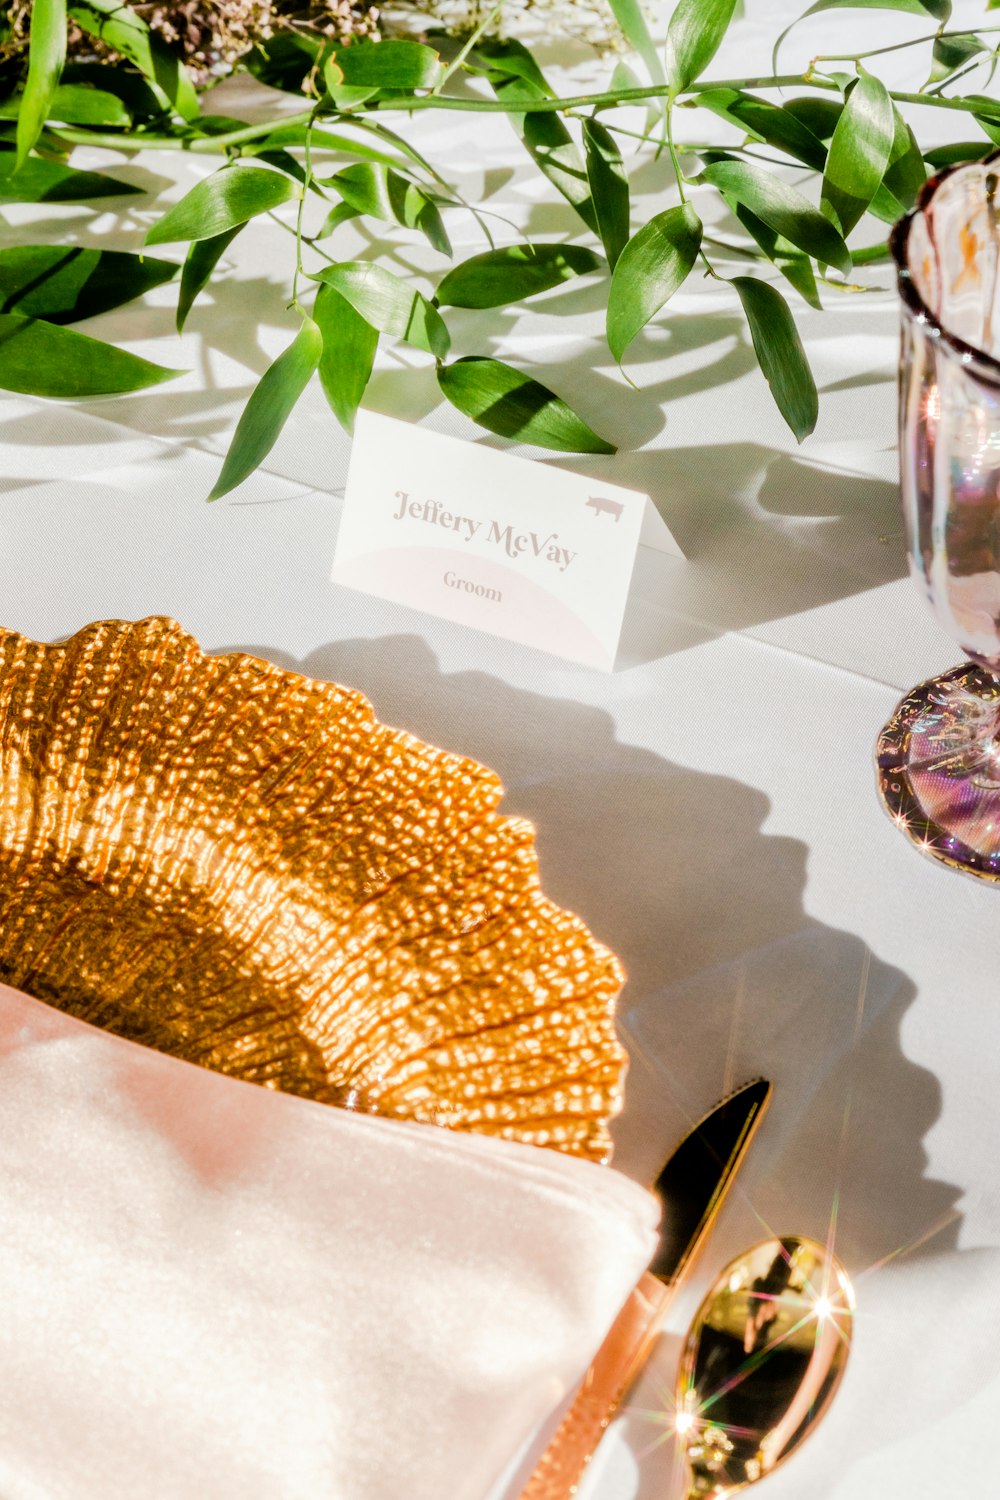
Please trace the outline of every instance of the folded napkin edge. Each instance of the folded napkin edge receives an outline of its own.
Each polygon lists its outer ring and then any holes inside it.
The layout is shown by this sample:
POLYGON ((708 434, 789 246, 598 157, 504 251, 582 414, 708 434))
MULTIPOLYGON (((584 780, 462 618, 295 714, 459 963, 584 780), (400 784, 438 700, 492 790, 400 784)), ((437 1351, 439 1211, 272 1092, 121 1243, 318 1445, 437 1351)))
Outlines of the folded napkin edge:
MULTIPOLYGON (((0 1016, 6 1009, 17 1027, 17 1046, 77 1039, 92 1047, 98 1047, 162 1074, 173 1072, 177 1079, 222 1099, 236 1099, 236 1090, 252 1090, 256 1096, 268 1098, 282 1110, 281 1126, 297 1111, 312 1131, 346 1127, 381 1138, 391 1130, 399 1150, 462 1157, 467 1168, 485 1176, 498 1170, 521 1178, 595 1214, 612 1213, 639 1238, 653 1236, 661 1215, 661 1202, 647 1189, 617 1169, 552 1149, 494 1136, 380 1115, 355 1112, 294 1094, 280 1092, 191 1063, 97 1027, 38 998, 0 982, 0 1016), (29 1025, 34 1035, 24 1035, 29 1025)), ((6 1050, 0 1033, 0 1051, 6 1050)))

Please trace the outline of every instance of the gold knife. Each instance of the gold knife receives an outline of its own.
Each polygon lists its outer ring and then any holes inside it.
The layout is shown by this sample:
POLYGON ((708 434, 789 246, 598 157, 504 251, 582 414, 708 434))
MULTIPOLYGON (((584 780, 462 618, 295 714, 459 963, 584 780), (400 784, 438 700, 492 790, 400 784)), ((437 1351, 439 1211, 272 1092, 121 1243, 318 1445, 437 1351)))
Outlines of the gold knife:
POLYGON ((664 1203, 664 1222, 656 1255, 621 1311, 593 1361, 574 1400, 525 1486, 519 1500, 571 1500, 603 1435, 647 1361, 672 1298, 711 1229, 770 1100, 772 1085, 766 1080, 754 1080, 723 1100, 690 1130, 663 1166, 654 1189, 664 1203))

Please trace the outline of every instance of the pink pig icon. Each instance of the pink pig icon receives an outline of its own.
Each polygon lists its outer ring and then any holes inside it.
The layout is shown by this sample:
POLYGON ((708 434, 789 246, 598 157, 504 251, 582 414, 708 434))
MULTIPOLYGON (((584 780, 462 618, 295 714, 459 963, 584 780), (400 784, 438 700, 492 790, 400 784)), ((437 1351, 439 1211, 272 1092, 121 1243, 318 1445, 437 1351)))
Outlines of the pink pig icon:
POLYGON ((603 512, 612 515, 617 524, 623 511, 623 504, 603 497, 590 497, 586 503, 588 507, 593 509, 596 516, 603 512))

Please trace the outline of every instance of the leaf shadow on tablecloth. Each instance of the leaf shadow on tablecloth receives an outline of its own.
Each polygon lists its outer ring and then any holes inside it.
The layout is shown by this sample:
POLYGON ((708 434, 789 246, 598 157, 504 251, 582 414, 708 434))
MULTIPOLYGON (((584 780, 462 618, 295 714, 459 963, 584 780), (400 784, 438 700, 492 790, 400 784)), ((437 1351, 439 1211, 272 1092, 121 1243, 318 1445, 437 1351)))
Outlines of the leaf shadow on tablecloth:
MULTIPOLYGON (((716 1230, 691 1294, 741 1249, 771 1232, 828 1236, 835 1215, 837 1249, 855 1276, 903 1249, 907 1265, 956 1247, 959 1187, 927 1176, 923 1139, 941 1112, 941 1089, 933 1073, 906 1058, 900 1028, 917 991, 907 974, 879 959, 858 936, 818 922, 803 909, 807 847, 798 840, 761 832, 771 804, 762 792, 730 778, 683 768, 647 749, 621 743, 610 715, 597 708, 529 693, 481 672, 442 673, 428 645, 413 636, 332 642, 299 661, 260 646, 241 647, 313 676, 361 687, 384 719, 493 766, 508 788, 503 808, 535 823, 543 887, 552 898, 577 912, 622 957, 630 976, 619 1010, 621 1031, 632 1058, 625 1114, 616 1127, 617 1166, 642 1180, 651 1180, 665 1155, 693 1121, 734 1085, 761 1074, 776 1083, 772 1108, 716 1230)), ((642 1411, 649 1384, 629 1422, 629 1464, 642 1454, 637 1496, 673 1500, 669 1446, 642 1411)), ((661 1382, 677 1351, 668 1340, 649 1379, 661 1382)), ((864 1417, 842 1397, 851 1442, 861 1455, 856 1429, 864 1417)))
POLYGON ((752 442, 671 449, 646 469, 649 487, 685 551, 714 582, 705 609, 710 614, 716 609, 727 628, 773 619, 875 587, 906 575, 906 558, 896 481, 820 463, 752 442))
POLYGON ((620 665, 657 658, 728 631, 749 630, 873 590, 907 576, 907 560, 897 488, 890 480, 814 462, 756 443, 722 444, 708 448, 677 448, 654 455, 625 455, 617 482, 650 493, 689 561, 682 567, 640 552, 623 636, 620 665))

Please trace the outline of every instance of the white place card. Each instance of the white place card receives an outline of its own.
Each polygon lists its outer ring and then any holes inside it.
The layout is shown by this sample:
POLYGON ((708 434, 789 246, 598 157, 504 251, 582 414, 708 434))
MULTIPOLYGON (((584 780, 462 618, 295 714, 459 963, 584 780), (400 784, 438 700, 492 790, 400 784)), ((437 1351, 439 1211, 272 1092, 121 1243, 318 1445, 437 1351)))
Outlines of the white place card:
POLYGON ((679 557, 683 555, 647 496, 585 476, 456 439, 364 409, 358 415, 332 577, 338 583, 607 671, 613 668, 637 547, 642 542, 679 557))

